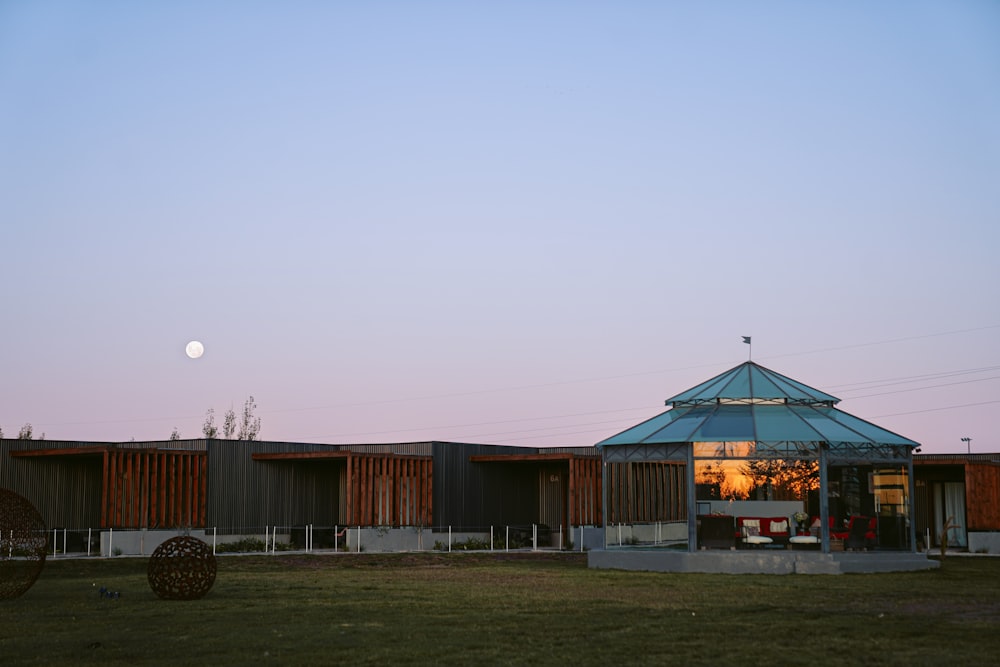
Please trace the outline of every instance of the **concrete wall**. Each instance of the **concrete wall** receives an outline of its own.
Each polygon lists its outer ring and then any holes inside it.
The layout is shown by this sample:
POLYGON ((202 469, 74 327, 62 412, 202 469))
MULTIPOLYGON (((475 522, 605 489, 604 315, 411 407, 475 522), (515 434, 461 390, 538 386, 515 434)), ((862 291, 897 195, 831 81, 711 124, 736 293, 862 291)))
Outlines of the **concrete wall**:
POLYGON ((182 535, 189 535, 207 542, 211 545, 211 535, 206 539, 205 531, 201 530, 182 531, 178 530, 163 531, 153 530, 123 530, 121 531, 102 531, 100 535, 100 556, 107 557, 118 555, 151 555, 159 545, 171 538, 182 535))
MULTIPOLYGON (((357 552, 360 540, 360 552, 384 553, 434 550, 436 544, 447 551, 449 542, 453 545, 472 539, 480 540, 488 544, 491 537, 489 532, 452 532, 413 527, 393 528, 346 528, 337 539, 337 549, 357 552)), ((247 538, 265 539, 263 533, 215 536, 211 530, 171 531, 122 530, 118 531, 101 531, 99 556, 149 556, 163 542, 175 536, 187 534, 202 540, 210 545, 237 542, 247 538)), ((573 527, 571 533, 561 535, 566 549, 577 551, 605 548, 600 526, 573 527)), ((286 531, 267 535, 268 551, 272 548, 270 539, 276 540, 279 548, 292 544, 292 535, 286 531)), ((558 530, 545 539, 543 535, 539 536, 538 549, 558 549, 560 536, 558 530)), ((493 534, 493 549, 498 552, 507 549, 506 534, 503 527, 498 527, 493 534)), ((646 537, 652 542, 653 526, 635 527, 647 533, 646 537)), ((313 551, 329 551, 333 549, 332 544, 317 548, 315 535, 313 551)), ((304 537, 299 535, 294 550, 304 550, 304 537)), ((674 528, 666 529, 674 524, 663 524, 663 534, 676 532, 674 528)))
POLYGON ((979 553, 1000 554, 1000 532, 968 532, 968 549, 970 553, 979 553))
POLYGON ((804 504, 800 501, 736 501, 715 500, 711 501, 698 501, 699 513, 703 510, 705 505, 709 505, 712 513, 720 513, 734 516, 759 517, 774 517, 783 516, 789 518, 796 512, 804 510, 804 504))
MULTIPOLYGON (((682 522, 665 522, 657 524, 637 524, 633 525, 625 524, 608 526, 606 530, 607 546, 617 546, 635 544, 650 544, 687 542, 688 536, 687 521, 682 522)), ((600 544, 592 548, 604 548, 604 544, 600 544)))
POLYGON ((592 568, 661 572, 684 572, 738 574, 837 574, 927 570, 940 567, 940 563, 923 555, 902 552, 886 553, 848 553, 828 554, 800 551, 702 551, 691 553, 668 550, 625 549, 593 550, 588 555, 588 566, 592 568))

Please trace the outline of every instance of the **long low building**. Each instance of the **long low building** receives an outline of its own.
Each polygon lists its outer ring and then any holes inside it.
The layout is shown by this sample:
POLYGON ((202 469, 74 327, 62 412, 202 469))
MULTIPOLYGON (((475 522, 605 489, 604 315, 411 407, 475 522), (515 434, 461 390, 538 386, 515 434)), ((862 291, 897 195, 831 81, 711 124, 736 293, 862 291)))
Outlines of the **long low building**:
POLYGON ((550 547, 665 547, 689 553, 746 550, 883 551, 918 552, 937 547, 946 530, 950 546, 1000 553, 1000 456, 913 455, 919 444, 840 410, 837 398, 749 361, 667 400, 666 411, 594 446, 542 448, 433 441, 411 443, 342 445, 214 439, 119 443, 0 439, 0 484, 32 502, 50 529, 63 529, 67 551, 70 533, 100 534, 102 552, 110 550, 112 531, 210 531, 225 538, 263 534, 297 543, 389 550, 430 547, 447 533, 449 546, 455 534, 518 546, 550 547))
POLYGON ((601 526, 601 485, 599 452, 593 447, 531 448, 432 441, 412 443, 339 445, 214 439, 113 443, 6 439, 0 442, 0 485, 31 500, 49 527, 102 530, 157 530, 212 529, 226 535, 259 535, 267 526, 288 529, 304 526, 390 528, 412 527, 431 530, 481 533, 500 526, 540 526, 570 542, 572 526, 601 526))

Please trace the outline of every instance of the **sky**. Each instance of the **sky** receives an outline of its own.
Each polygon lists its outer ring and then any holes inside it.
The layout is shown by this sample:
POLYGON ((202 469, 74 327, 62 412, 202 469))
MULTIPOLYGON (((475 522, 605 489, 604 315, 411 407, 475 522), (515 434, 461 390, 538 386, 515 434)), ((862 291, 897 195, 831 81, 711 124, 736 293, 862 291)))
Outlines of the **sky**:
POLYGON ((588 446, 665 410, 664 400, 748 359, 843 399, 837 407, 922 443, 924 452, 1000 452, 1000 4, 988 1, 922 2, 243 2, 97 3, 0 0, 0 430, 14 438, 25 423, 47 439, 114 441, 200 437, 207 410, 238 412, 253 395, 263 439, 295 442, 362 443, 438 440, 533 446, 588 446), (190 360, 183 351, 191 339, 204 343, 204 356, 190 360))

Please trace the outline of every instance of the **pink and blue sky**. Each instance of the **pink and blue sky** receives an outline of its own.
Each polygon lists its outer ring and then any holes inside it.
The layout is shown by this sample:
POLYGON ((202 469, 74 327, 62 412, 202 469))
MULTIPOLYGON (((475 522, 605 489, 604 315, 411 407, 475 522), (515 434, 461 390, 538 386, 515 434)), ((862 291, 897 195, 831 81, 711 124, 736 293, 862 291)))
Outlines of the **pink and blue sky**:
POLYGON ((0 308, 0 429, 11 438, 28 422, 48 439, 114 440, 200 437, 206 409, 221 413, 255 396, 264 439, 328 443, 448 440, 539 446, 592 444, 664 410, 663 400, 747 359, 741 336, 752 336, 754 361, 844 399, 840 408, 923 443, 925 452, 980 451, 1000 452, 1000 4, 993 2, 251 2, 39 2, 0 2, 0 308), (207 350, 198 361, 184 356, 185 343, 197 339, 207 350))

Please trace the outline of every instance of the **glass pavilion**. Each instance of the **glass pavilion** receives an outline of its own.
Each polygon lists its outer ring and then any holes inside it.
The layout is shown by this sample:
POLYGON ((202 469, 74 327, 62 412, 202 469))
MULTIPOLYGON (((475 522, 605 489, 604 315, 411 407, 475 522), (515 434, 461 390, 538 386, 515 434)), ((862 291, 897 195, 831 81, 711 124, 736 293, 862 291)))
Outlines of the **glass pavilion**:
MULTIPOLYGON (((659 509, 639 520, 686 522, 688 551, 723 546, 711 543, 702 529, 711 520, 729 522, 732 549, 749 545, 739 536, 740 516, 788 517, 790 535, 802 538, 794 542, 827 552, 843 548, 844 533, 856 522, 865 524, 863 550, 915 551, 914 524, 911 520, 913 489, 912 451, 918 443, 835 408, 840 399, 749 361, 666 400, 669 410, 597 444, 604 459, 605 535, 610 522, 635 522, 635 497, 666 494, 662 488, 642 482, 642 467, 672 465, 683 482, 667 494, 670 498, 648 498, 645 504, 659 509)), ((789 547, 788 541, 765 546, 789 547)))

